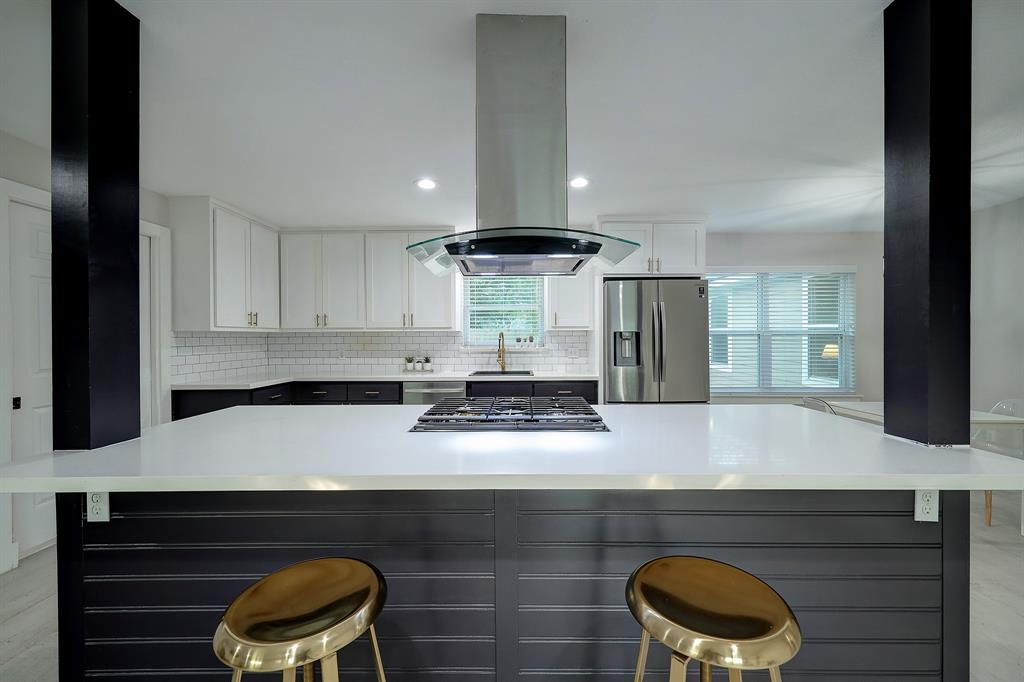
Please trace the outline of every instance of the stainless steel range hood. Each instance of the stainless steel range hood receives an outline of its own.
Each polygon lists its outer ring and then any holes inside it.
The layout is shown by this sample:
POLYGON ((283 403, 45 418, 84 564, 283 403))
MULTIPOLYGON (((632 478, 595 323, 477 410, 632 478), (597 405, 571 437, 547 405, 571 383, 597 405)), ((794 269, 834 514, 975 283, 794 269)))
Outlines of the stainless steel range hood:
POLYGON ((635 242, 567 227, 565 16, 476 15, 477 230, 448 235, 408 246, 408 251, 438 275, 457 267, 466 275, 575 275, 594 256, 614 265, 639 246, 635 242))

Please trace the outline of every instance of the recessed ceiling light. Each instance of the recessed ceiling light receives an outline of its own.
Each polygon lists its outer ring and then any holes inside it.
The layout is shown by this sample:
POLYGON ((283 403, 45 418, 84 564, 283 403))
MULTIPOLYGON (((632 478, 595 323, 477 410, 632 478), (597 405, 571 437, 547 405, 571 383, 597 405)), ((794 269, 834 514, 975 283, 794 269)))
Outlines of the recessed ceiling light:
POLYGON ((437 183, 430 178, 422 178, 416 181, 416 185, 421 189, 426 190, 431 190, 437 187, 437 183))
POLYGON ((589 180, 585 177, 581 176, 578 176, 571 179, 569 183, 571 187, 579 189, 585 187, 589 184, 589 180))

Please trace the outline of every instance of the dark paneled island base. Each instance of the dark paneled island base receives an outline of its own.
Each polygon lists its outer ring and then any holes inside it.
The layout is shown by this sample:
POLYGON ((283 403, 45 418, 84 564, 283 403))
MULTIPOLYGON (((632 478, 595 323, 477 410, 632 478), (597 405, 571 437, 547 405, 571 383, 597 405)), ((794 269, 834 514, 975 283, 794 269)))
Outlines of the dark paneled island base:
MULTIPOLYGON (((487 491, 146 493, 111 494, 111 522, 85 523, 82 493, 58 495, 58 534, 61 680, 176 680, 194 682, 231 679, 213 655, 210 640, 224 607, 250 582, 289 563, 322 556, 352 556, 374 563, 386 576, 390 593, 377 627, 390 682, 631 681, 640 631, 626 609, 623 592, 628 573, 648 559, 665 554, 694 554, 729 562, 764 578, 794 607, 806 638, 800 654, 782 670, 786 682, 964 682, 968 658, 968 492, 943 493, 941 523, 915 523, 911 491, 487 491)), ((341 652, 342 680, 372 681, 369 642, 361 641, 341 652)), ((667 649, 652 648, 647 680, 667 680, 667 649)), ((743 676, 751 682, 768 680, 762 672, 743 676)), ((252 675, 251 679, 279 679, 278 675, 252 675)))

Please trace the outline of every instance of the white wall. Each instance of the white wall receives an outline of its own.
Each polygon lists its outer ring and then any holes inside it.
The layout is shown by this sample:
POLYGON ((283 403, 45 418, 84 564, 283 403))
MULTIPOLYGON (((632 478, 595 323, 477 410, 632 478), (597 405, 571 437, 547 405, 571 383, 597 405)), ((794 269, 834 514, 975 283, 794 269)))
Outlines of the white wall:
POLYGON ((855 266, 857 283, 856 356, 856 391, 867 400, 882 400, 883 386, 882 349, 883 345, 882 272, 883 235, 879 232, 787 233, 711 233, 707 237, 707 264, 709 268, 729 266, 757 267, 774 266, 855 266))
MULTIPOLYGON (((0 130, 0 177, 47 191, 51 190, 50 151, 0 130)), ((160 225, 169 225, 169 205, 167 197, 156 192, 140 187, 140 219, 160 225)))
POLYGON ((973 409, 988 410, 998 401, 1009 398, 1024 398, 1024 198, 972 213, 971 342, 971 405, 973 409))

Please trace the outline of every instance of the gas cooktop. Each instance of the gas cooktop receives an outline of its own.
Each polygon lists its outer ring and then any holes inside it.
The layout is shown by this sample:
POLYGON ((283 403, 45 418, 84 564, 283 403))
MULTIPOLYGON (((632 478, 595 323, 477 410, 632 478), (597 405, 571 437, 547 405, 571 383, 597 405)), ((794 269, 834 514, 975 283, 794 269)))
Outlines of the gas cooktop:
POLYGON ((479 431, 488 430, 511 431, 609 431, 598 413, 581 397, 450 397, 441 400, 419 417, 411 431, 479 431))

